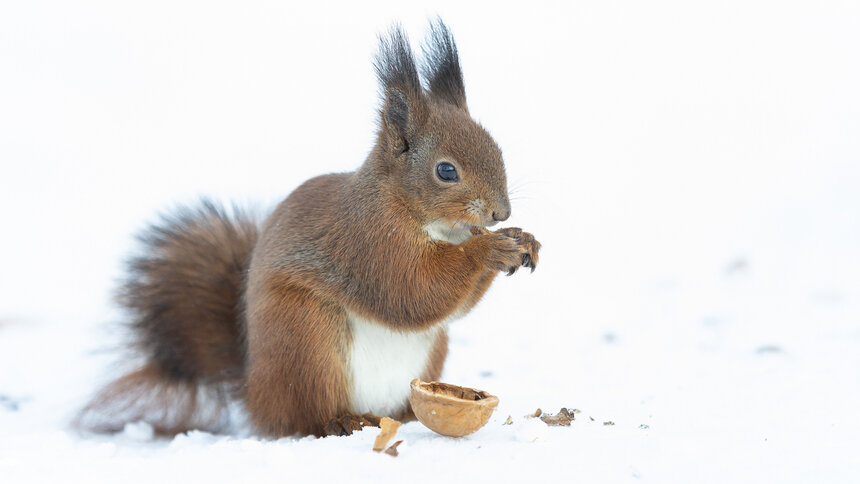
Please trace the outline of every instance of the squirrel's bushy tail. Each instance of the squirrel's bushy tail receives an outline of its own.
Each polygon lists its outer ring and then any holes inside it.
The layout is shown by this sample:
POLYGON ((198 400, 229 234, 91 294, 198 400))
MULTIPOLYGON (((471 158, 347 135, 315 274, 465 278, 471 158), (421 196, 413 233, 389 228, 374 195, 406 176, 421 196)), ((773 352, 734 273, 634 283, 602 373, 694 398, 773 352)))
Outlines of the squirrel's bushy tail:
POLYGON ((133 346, 145 360, 141 367, 108 385, 81 411, 76 422, 82 429, 99 432, 114 432, 122 430, 127 422, 146 421, 160 434, 173 434, 195 428, 214 430, 225 423, 227 402, 231 391, 240 384, 243 372, 244 356, 242 293, 251 253, 258 235, 258 224, 253 218, 235 208, 231 213, 205 199, 197 209, 184 209, 152 226, 142 234, 143 253, 129 262, 129 276, 120 293, 119 302, 131 312, 130 328, 133 346))

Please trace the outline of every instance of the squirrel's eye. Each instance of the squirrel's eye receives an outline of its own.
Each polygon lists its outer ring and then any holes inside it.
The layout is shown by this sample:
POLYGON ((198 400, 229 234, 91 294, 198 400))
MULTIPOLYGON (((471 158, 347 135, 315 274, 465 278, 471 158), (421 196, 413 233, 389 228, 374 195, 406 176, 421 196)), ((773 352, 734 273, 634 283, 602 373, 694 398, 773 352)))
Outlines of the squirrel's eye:
POLYGON ((455 182, 459 181, 459 176, 455 167, 451 163, 445 162, 441 162, 436 167, 436 172, 439 179, 446 182, 455 182))

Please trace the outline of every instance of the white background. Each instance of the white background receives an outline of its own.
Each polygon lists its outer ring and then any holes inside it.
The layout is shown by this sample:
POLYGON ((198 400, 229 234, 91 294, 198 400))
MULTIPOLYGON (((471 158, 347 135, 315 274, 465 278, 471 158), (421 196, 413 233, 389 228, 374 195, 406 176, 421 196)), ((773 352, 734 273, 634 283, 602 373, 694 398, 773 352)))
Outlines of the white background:
POLYGON ((277 481, 326 478, 342 480, 460 479, 691 482, 855 482, 859 479, 860 331, 860 5, 856 2, 469 2, 360 2, 314 6, 281 2, 49 2, 36 0, 0 2, 0 448, 0 481, 234 480, 277 481), (271 441, 200 433, 152 442, 139 427, 113 438, 80 438, 65 426, 92 390, 124 368, 116 326, 124 317, 110 300, 136 232, 162 212, 203 195, 266 211, 311 175, 356 169, 374 142, 378 91, 371 64, 378 33, 400 20, 417 46, 437 12, 447 21, 459 43, 470 111, 493 135, 505 153, 514 210, 509 223, 533 232, 544 245, 537 272, 499 279, 479 307, 455 325, 445 380, 496 393, 502 402, 488 428, 463 440, 442 439, 415 422, 400 430, 407 443, 397 460, 369 452, 374 431, 337 439, 271 441), (562 405, 583 410, 572 427, 545 429, 522 417, 537 407, 554 412, 562 405), (516 425, 502 427, 508 414, 516 425))

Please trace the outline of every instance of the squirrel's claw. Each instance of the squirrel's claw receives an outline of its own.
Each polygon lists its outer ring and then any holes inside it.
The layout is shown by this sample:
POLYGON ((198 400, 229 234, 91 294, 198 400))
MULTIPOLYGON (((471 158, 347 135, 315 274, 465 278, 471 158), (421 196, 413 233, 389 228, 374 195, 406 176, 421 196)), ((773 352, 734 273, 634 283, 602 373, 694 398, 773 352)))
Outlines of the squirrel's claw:
POLYGON ((523 254, 523 259, 522 266, 524 267, 528 267, 532 273, 533 273, 536 268, 536 263, 532 257, 530 253, 527 253, 523 254))

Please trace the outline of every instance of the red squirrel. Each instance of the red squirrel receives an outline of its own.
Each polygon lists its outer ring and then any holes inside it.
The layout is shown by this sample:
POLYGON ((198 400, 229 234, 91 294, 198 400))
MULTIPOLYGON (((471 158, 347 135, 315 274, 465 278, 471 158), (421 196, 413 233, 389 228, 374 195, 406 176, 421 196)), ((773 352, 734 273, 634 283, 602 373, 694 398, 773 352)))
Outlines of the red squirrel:
POLYGON ((143 232, 144 253, 130 261, 130 273, 118 299, 130 311, 133 342, 145 360, 139 369, 106 386, 80 414, 78 422, 92 431, 120 431, 127 422, 146 420, 159 434, 173 434, 196 428, 215 430, 225 422, 225 403, 235 396, 242 404, 256 433, 267 436, 348 434, 367 425, 376 425, 381 417, 408 418, 411 379, 439 380, 448 349, 447 324, 471 311, 500 271, 513 274, 521 265, 535 270, 540 245, 532 235, 517 228, 486 229, 511 216, 503 154, 491 136, 469 116, 457 48, 448 27, 439 19, 431 24, 420 75, 409 42, 398 26, 382 37, 375 64, 382 95, 377 142, 362 165, 354 172, 323 175, 307 180, 279 204, 260 228, 252 216, 204 201, 198 209, 181 211, 143 232))

